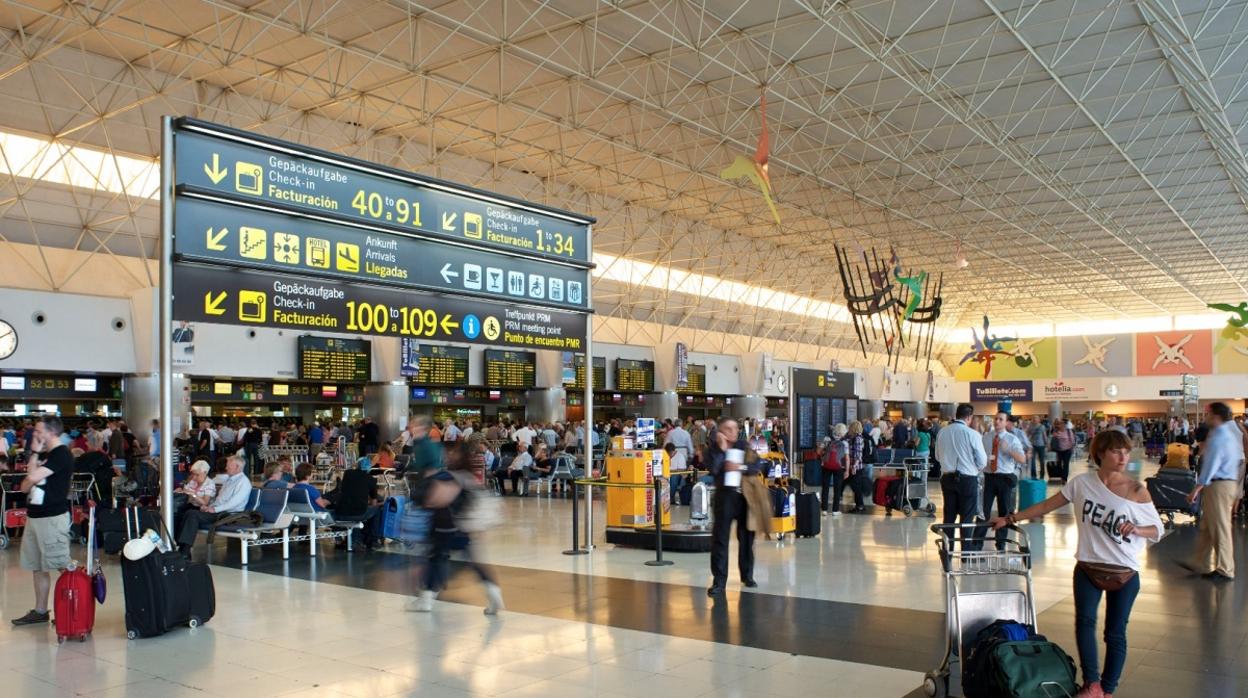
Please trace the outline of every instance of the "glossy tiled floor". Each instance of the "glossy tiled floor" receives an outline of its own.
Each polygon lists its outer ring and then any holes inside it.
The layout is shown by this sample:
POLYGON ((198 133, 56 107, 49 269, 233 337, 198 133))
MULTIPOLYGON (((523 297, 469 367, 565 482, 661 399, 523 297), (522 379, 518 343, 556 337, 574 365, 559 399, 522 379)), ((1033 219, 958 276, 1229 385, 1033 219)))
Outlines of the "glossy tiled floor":
MULTIPOLYGON (((404 613, 402 607, 416 586, 417 560, 398 552, 348 555, 325 546, 314 562, 301 547, 284 563, 275 547, 265 550, 242 572, 233 551, 215 550, 218 616, 203 628, 135 642, 124 640, 121 588, 115 565, 108 567, 112 596, 100 610, 95 633, 87 643, 57 646, 51 628, 10 629, 7 619, 29 608, 29 575, 18 569, 16 551, 0 552, 0 695, 29 696, 385 696, 533 695, 538 696, 917 696, 923 670, 936 666, 943 650, 944 586, 925 518, 846 516, 825 519, 823 536, 813 540, 758 543, 757 592, 731 590, 725 601, 711 602, 702 590, 708 580, 706 554, 675 554, 672 568, 645 567, 653 552, 600 547, 585 557, 560 555, 570 544, 570 508, 566 500, 507 499, 508 525, 481 538, 477 554, 497 570, 510 608, 496 619, 481 615, 482 595, 471 576, 458 574, 432 615, 404 613)), ((1172 561, 1190 550, 1194 532, 1184 528, 1151 549, 1129 635, 1132 650, 1119 696, 1248 696, 1248 626, 1243 622, 1248 599, 1243 582, 1220 586, 1186 576, 1172 561)), ((1029 527, 1037 557, 1034 575, 1041 630, 1074 653, 1070 578, 1074 533, 1068 514, 1060 513, 1029 527)))

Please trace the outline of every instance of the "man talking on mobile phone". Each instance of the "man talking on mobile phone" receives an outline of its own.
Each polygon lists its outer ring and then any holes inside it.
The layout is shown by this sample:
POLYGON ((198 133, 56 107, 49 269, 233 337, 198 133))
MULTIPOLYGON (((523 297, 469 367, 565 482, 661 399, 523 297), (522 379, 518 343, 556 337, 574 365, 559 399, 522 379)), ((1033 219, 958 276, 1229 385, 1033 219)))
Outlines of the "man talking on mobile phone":
POLYGON ((69 449, 59 441, 63 428, 60 418, 46 417, 36 424, 32 441, 32 457, 28 465, 28 471, 19 488, 27 497, 27 521, 23 535, 20 556, 20 567, 32 571, 36 604, 26 615, 12 620, 14 626, 49 623, 50 617, 48 602, 51 588, 51 572, 68 568, 70 557, 70 506, 68 496, 74 461, 69 449))
POLYGON ((705 465, 714 477, 715 489, 713 500, 711 565, 713 580, 707 596, 715 596, 724 594, 728 573, 729 540, 733 521, 737 523, 738 563, 742 585, 747 588, 758 587, 753 577, 754 563, 753 545, 755 535, 748 527, 748 504, 742 490, 743 477, 757 473, 758 461, 755 457, 753 465, 746 465, 745 455, 749 445, 739 436, 740 428, 737 420, 725 418, 720 420, 707 448, 705 465))

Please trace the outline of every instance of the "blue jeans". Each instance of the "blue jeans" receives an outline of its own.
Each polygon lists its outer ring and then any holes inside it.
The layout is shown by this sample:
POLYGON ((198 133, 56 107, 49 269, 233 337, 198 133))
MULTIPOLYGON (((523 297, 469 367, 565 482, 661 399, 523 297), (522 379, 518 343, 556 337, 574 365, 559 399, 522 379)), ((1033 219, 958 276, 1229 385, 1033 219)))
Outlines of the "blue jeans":
POLYGON ((1111 592, 1101 592, 1080 569, 1074 571, 1074 591, 1076 611, 1076 639, 1084 684, 1100 681, 1104 693, 1113 693, 1117 687, 1125 662, 1127 651, 1126 627, 1131 610, 1140 588, 1139 575, 1135 575, 1121 590, 1111 592), (1106 595, 1106 613, 1104 639, 1106 645, 1105 668, 1104 674, 1099 671, 1098 648, 1096 635, 1097 617, 1102 593, 1106 595))

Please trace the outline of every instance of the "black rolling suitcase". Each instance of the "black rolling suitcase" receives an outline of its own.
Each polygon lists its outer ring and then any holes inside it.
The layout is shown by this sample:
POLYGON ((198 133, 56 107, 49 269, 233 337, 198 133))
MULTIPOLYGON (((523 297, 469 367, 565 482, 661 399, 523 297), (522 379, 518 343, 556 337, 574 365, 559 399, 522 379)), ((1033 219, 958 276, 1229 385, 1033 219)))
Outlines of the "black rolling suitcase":
POLYGON ((796 503, 796 520, 795 537, 813 537, 821 534, 821 517, 820 502, 817 494, 813 492, 797 494, 796 503))
MULTIPOLYGON (((125 603, 125 620, 128 639, 159 636, 178 626, 196 627, 210 618, 215 612, 215 591, 207 564, 189 562, 184 555, 176 551, 164 552, 157 549, 138 560, 131 560, 122 554, 121 565, 125 603)), ((142 535, 143 529, 137 525, 139 510, 130 510, 131 519, 126 523, 135 526, 129 530, 132 537, 142 535)))
POLYGON ((1199 497, 1193 504, 1187 501, 1188 494, 1195 488, 1197 481, 1197 472, 1183 468, 1161 468, 1154 477, 1146 478, 1145 482, 1158 513, 1166 516, 1168 522, 1173 523, 1174 514, 1179 513, 1199 517, 1201 509, 1199 497))

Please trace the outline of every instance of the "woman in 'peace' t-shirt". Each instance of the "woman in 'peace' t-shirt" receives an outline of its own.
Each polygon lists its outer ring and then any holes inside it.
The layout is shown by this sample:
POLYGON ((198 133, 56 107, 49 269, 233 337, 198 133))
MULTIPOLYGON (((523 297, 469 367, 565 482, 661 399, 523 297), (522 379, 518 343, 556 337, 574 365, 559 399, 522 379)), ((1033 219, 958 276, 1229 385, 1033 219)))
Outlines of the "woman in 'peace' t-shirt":
POLYGON ((1100 468, 1071 478, 1057 494, 1016 514, 991 520, 994 529, 1022 520, 1040 517, 1068 503, 1073 503, 1078 533, 1074 587, 1076 610, 1076 636, 1084 685, 1075 698, 1101 698, 1112 695, 1117 686, 1125 661, 1127 648, 1126 627, 1132 606, 1139 592, 1139 557, 1148 540, 1159 541, 1163 525, 1146 488, 1123 472, 1129 460, 1132 446, 1128 435, 1116 430, 1104 430, 1096 435, 1090 446, 1091 459, 1100 468), (1099 671, 1096 625, 1102 591, 1106 597, 1105 641, 1106 645, 1105 671, 1099 671))

